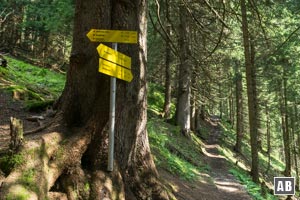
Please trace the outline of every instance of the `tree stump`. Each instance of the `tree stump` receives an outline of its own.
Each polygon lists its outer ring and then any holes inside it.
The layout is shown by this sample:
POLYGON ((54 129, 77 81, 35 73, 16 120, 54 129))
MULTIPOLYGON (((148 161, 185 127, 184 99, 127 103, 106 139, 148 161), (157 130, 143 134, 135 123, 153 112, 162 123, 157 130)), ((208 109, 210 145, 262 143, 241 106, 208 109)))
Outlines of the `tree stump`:
POLYGON ((24 134, 23 127, 23 122, 17 118, 11 117, 10 120, 10 134, 11 138, 10 145, 10 149, 13 151, 18 151, 21 146, 22 146, 23 140, 23 132, 24 134))

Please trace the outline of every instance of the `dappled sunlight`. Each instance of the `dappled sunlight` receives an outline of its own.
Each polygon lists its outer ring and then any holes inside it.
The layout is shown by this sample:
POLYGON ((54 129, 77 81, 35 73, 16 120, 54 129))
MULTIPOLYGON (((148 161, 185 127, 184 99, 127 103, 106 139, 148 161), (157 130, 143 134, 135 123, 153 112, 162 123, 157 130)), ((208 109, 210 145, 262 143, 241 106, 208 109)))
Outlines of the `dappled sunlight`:
POLYGON ((210 145, 204 145, 204 149, 203 147, 202 150, 205 156, 206 155, 207 157, 214 158, 220 158, 225 159, 225 157, 219 154, 218 151, 219 145, 217 144, 214 144, 210 145), (217 153, 214 153, 215 152, 217 153))
POLYGON ((226 192, 239 192, 241 189, 241 187, 239 183, 235 182, 232 182, 234 181, 228 179, 227 181, 227 179, 223 180, 220 180, 216 179, 215 182, 216 185, 219 190, 222 190, 226 192))

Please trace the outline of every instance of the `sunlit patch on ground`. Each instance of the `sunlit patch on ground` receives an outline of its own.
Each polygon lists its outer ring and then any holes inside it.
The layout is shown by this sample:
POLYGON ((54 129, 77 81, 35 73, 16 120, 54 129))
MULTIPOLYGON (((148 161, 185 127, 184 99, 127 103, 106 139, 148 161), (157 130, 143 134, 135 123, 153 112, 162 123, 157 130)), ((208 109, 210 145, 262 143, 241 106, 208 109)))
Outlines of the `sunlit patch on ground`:
POLYGON ((215 183, 218 189, 221 190, 232 193, 235 192, 239 192, 241 190, 241 186, 240 184, 229 179, 220 179, 216 178, 215 181, 215 183))

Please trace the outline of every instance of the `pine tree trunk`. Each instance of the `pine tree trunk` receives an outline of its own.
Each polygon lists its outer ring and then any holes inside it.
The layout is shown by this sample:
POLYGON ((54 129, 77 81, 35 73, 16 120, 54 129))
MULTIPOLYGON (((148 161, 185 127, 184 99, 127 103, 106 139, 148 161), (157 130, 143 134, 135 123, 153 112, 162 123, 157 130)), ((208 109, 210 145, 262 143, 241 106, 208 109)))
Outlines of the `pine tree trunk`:
MULTIPOLYGON (((64 116, 69 125, 75 125, 92 124, 93 128, 93 139, 85 155, 91 160, 87 163, 96 174, 106 174, 107 162, 107 129, 109 101, 109 76, 97 73, 98 57, 96 49, 97 44, 93 44, 87 40, 85 35, 91 28, 96 27, 101 29, 134 30, 138 31, 138 44, 120 44, 118 50, 124 53, 132 58, 132 67, 133 79, 131 83, 119 80, 117 82, 116 121, 115 152, 115 171, 119 171, 125 184, 119 186, 115 183, 117 187, 125 187, 123 191, 130 191, 139 199, 158 198, 160 194, 157 187, 150 186, 151 184, 156 185, 153 181, 158 176, 155 167, 150 151, 146 126, 147 119, 146 88, 146 66, 147 54, 146 37, 147 31, 146 8, 146 0, 140 0, 132 2, 114 1, 113 5, 110 1, 106 1, 96 2, 94 1, 78 0, 76 9, 74 37, 70 69, 63 101, 64 116)), ((94 187, 92 194, 93 199, 98 199, 101 195, 100 191, 94 187)), ((93 185, 104 184, 103 180, 99 178, 95 178, 93 185)))
POLYGON ((295 137, 296 133, 296 127, 295 123, 296 119, 296 111, 297 107, 295 103, 294 102, 293 110, 293 114, 291 116, 291 126, 292 142, 294 163, 295 167, 296 176, 295 180, 296 179, 295 187, 298 192, 299 190, 299 173, 298 164, 297 147, 297 142, 295 137))
POLYGON ((284 70, 283 76, 282 101, 282 107, 281 111, 282 115, 282 126, 283 132, 282 130, 283 136, 283 140, 285 156, 285 173, 284 173, 287 177, 291 176, 291 156, 290 137, 288 116, 287 103, 287 83, 285 69, 284 70))
POLYGON ((234 150, 239 153, 241 153, 241 149, 243 136, 243 98, 242 94, 243 90, 242 81, 242 76, 238 68, 239 68, 238 64, 236 64, 235 69, 236 73, 235 74, 236 95, 236 142, 234 150))
POLYGON ((267 135, 266 133, 267 137, 267 148, 268 160, 268 164, 266 172, 267 173, 271 166, 271 132, 270 127, 271 129, 270 119, 269 108, 266 104, 266 118, 267 116, 266 123, 267 123, 266 125, 267 131, 266 129, 267 135))
MULTIPOLYGON (((171 85, 171 62, 171 51, 169 45, 169 40, 166 40, 166 44, 165 65, 165 92, 164 107, 163 112, 164 118, 168 119, 170 117, 171 99, 171 94, 172 90, 171 85)), ((170 37, 171 30, 170 17, 169 4, 169 0, 167 0, 165 1, 166 5, 164 6, 166 6, 165 10, 167 23, 166 30, 167 33, 170 37)))
POLYGON ((251 43, 248 26, 247 15, 247 11, 246 4, 245 0, 241 0, 242 25, 243 39, 245 59, 246 75, 247 87, 248 103, 250 134, 251 156, 252 160, 251 171, 252 178, 254 182, 259 183, 259 166, 258 149, 257 145, 258 139, 258 134, 257 127, 258 123, 257 116, 257 99, 256 92, 255 67, 251 61, 251 55, 251 50, 250 43, 251 43))
POLYGON ((190 107, 191 85, 191 64, 189 58, 190 53, 188 36, 189 30, 189 26, 187 20, 187 11, 184 5, 180 5, 180 28, 179 32, 180 36, 180 40, 179 43, 181 51, 180 59, 179 80, 178 91, 178 95, 176 109, 176 119, 177 125, 179 125, 184 136, 190 136, 190 107))

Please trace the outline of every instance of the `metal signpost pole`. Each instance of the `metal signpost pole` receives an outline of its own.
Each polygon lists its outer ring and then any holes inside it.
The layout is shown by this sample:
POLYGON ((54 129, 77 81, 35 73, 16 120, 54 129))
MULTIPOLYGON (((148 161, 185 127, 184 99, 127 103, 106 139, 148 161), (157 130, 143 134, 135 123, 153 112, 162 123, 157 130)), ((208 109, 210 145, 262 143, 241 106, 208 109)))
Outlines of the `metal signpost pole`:
MULTIPOLYGON (((110 106, 109 125, 109 134, 108 153, 108 165, 107 170, 109 171, 113 171, 114 153, 114 141, 115 123, 115 110, 116 92, 116 78, 111 76, 110 81, 111 86, 110 91, 110 106)), ((117 51, 117 43, 113 43, 113 49, 117 51)))

